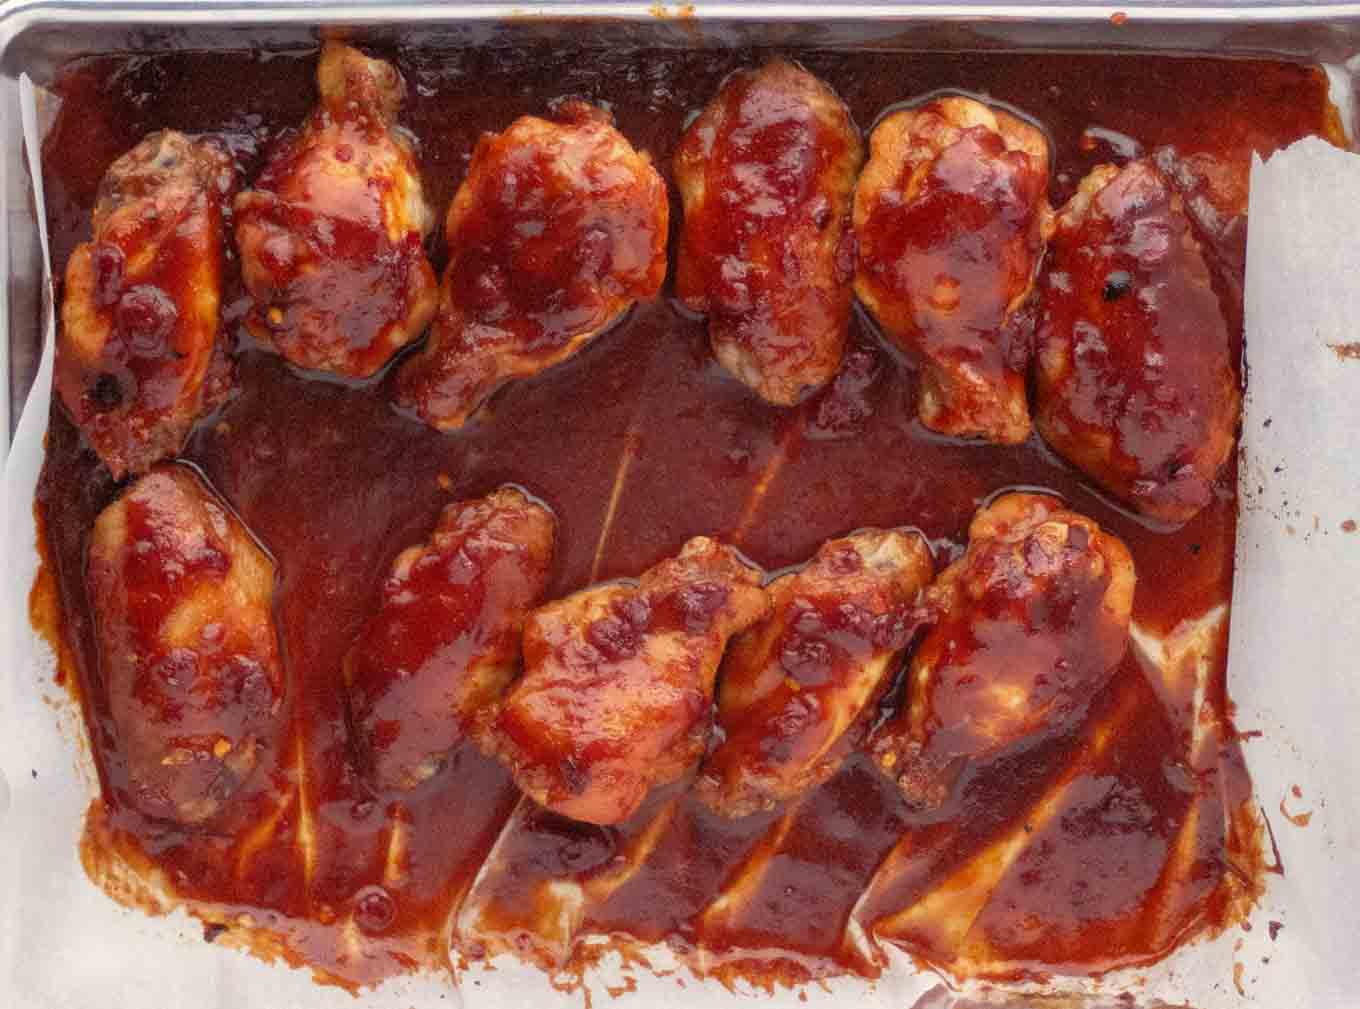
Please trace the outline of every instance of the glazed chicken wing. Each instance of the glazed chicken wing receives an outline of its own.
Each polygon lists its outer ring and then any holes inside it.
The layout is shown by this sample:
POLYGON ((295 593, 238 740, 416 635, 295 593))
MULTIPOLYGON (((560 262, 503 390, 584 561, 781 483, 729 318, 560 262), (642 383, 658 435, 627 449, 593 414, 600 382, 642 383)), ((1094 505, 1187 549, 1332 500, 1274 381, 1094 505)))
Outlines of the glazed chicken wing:
POLYGON ((225 152, 209 141, 194 141, 172 130, 154 133, 113 163, 102 180, 93 217, 93 241, 79 246, 68 261, 54 381, 62 402, 115 479, 145 472, 157 461, 178 454, 195 420, 222 400, 228 371, 218 329, 224 255, 223 207, 235 183, 235 170, 225 152))
POLYGON ((447 215, 446 232, 450 257, 428 346, 402 368, 397 401, 442 431, 462 427, 477 407, 508 381, 532 376, 575 355, 638 300, 655 297, 665 276, 668 210, 665 186, 646 154, 639 154, 615 128, 608 113, 578 100, 559 105, 552 120, 523 116, 502 133, 483 135, 447 215))
POLYGON ((253 336, 297 366, 359 379, 374 374, 400 349, 422 334, 438 302, 436 280, 422 246, 435 221, 423 195, 419 171, 409 139, 395 126, 405 87, 396 68, 334 41, 323 47, 317 73, 321 101, 303 127, 275 148, 253 189, 236 199, 236 234, 245 285, 255 301, 245 321, 253 336))
POLYGON ((1180 198, 1151 161, 1134 161, 1122 168, 1106 165, 1094 169, 1059 216, 1050 269, 1043 288, 1038 360, 1037 423, 1044 440, 1115 496, 1146 515, 1172 523, 1187 521, 1210 502, 1219 470, 1233 451, 1240 401, 1239 385, 1232 364, 1229 334, 1200 249, 1184 213, 1180 198))
POLYGON ((621 823, 635 811, 651 788, 679 778, 702 757, 711 728, 714 679, 727 639, 767 615, 769 603, 757 570, 746 565, 732 549, 701 536, 688 542, 680 554, 646 571, 636 585, 617 583, 589 588, 538 609, 529 618, 523 638, 524 673, 512 687, 495 722, 489 746, 507 763, 520 787, 537 802, 570 818, 600 824, 621 823))
POLYGON ((792 406, 825 384, 838 371, 845 346, 852 304, 853 242, 850 221, 851 194, 863 157, 859 134, 844 104, 825 83, 793 64, 778 59, 757 71, 743 70, 729 76, 716 97, 686 131, 674 159, 675 178, 684 202, 684 227, 677 274, 677 294, 689 309, 706 314, 715 356, 724 367, 770 403, 792 406))
POLYGON ((930 808, 942 802, 967 760, 987 757, 1058 726, 1085 709, 1125 655, 1135 581, 1133 562, 1124 544, 1090 519, 1066 509, 1055 497, 1011 492, 977 513, 970 526, 967 553, 945 570, 927 593, 927 604, 937 611, 938 623, 925 635, 909 666, 907 706, 877 733, 872 746, 878 763, 912 802, 930 808))
POLYGON ((382 587, 378 610, 366 625, 345 662, 354 740, 360 766, 378 789, 410 789, 433 775, 472 727, 473 720, 499 698, 518 667, 521 631, 530 609, 537 604, 546 583, 553 554, 555 527, 551 512, 508 485, 481 499, 453 503, 445 508, 429 541, 399 553, 382 587))
POLYGON ((1005 444, 1024 442, 1031 430, 1025 386, 1033 325, 1024 311, 1053 225, 1047 194, 1050 161, 1046 139, 1038 128, 1009 113, 964 97, 948 97, 888 115, 872 133, 870 157, 855 192, 854 227, 859 249, 854 290, 891 340, 923 360, 919 413, 925 426, 948 435, 974 436, 1005 444))
POLYGON ((917 598, 934 573, 929 548, 918 533, 869 529, 824 544, 808 566, 769 585, 773 615, 735 638, 721 667, 718 718, 726 738, 707 759, 695 789, 700 799, 727 816, 744 816, 806 792, 832 776, 863 733, 864 715, 896 670, 896 660, 918 629, 917 598))
POLYGON ((95 614, 100 674, 127 771, 128 800, 146 815, 192 826, 212 818, 251 775, 277 739, 285 685, 273 613, 274 564, 231 511, 188 468, 166 464, 140 478, 98 516, 90 539, 87 575, 88 595, 95 614))
MULTIPOLYGON (((1151 160, 1181 198, 1184 211, 1198 240, 1211 273, 1220 280, 1240 306, 1246 262, 1246 239, 1251 163, 1247 156, 1234 157, 1202 150, 1185 154, 1170 146, 1152 151, 1151 160)), ((1263 142, 1260 149, 1270 149, 1268 143, 1263 142)))

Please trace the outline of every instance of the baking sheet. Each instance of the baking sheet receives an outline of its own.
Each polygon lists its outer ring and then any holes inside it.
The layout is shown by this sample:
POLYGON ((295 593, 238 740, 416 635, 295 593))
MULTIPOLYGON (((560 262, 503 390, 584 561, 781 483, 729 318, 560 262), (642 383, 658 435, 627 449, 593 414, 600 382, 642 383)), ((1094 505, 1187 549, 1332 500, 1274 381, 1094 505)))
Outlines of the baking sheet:
MULTIPOLYGON (((1229 675, 1238 728, 1263 733, 1246 745, 1247 758, 1284 867, 1245 929, 1182 948, 1156 967, 1048 986, 1096 1007, 1127 991, 1144 1007, 1166 1003, 1216 1009, 1254 1004, 1278 1009, 1356 1006, 1354 951, 1360 931, 1360 866, 1352 856, 1360 842, 1360 752, 1351 747, 1349 716, 1360 711, 1360 685, 1350 674, 1349 655, 1360 654, 1360 624, 1349 620, 1350 588, 1360 578, 1360 532, 1347 532, 1360 518, 1360 471, 1349 455, 1360 426, 1360 344, 1360 325, 1360 158, 1307 140, 1253 169, 1246 308, 1250 386, 1245 408, 1239 548, 1229 675)), ((72 1007, 348 1006, 354 1003, 345 991, 313 985, 307 971, 278 968, 204 943, 200 924, 180 912, 157 919, 122 909, 85 878, 75 845, 94 782, 79 716, 54 680, 55 658, 29 627, 25 604, 37 566, 32 506, 50 397, 52 322, 49 302, 43 363, 6 462, 3 495, 5 597, 0 642, 7 675, 0 689, 0 918, 0 1004, 14 1009, 72 1007)), ((852 978, 774 995, 773 1006, 847 1004, 941 1009, 1010 1001, 1007 992, 970 987, 958 992, 896 955, 894 966, 875 986, 852 978)), ((540 972, 503 959, 461 976, 461 1001, 473 1007, 581 1005, 582 994, 557 992, 540 972)), ((680 971, 664 977, 633 971, 629 1004, 715 1007, 732 1001, 725 988, 680 971)), ((362 997, 379 1009, 461 1003, 448 976, 396 978, 362 997)), ((33 163, 41 95, 24 81, 24 132, 33 163)), ((622 981, 609 961, 589 982, 598 997, 622 981)), ((41 222, 40 173, 32 170, 41 222)))

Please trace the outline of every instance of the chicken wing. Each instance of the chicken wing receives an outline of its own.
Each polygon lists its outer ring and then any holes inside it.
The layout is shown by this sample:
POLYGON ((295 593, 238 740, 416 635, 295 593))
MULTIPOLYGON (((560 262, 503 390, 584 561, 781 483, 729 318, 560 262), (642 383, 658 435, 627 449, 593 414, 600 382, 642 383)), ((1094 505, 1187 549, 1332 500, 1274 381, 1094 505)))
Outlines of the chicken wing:
POLYGON ((770 605, 758 571, 745 564, 733 550, 706 537, 691 539, 677 557, 658 563, 635 584, 614 583, 589 588, 536 610, 527 621, 523 640, 524 674, 511 688, 495 721, 488 745, 510 768, 521 789, 542 805, 574 819, 600 824, 626 821, 653 787, 678 779, 703 756, 710 730, 715 675, 728 639, 767 615, 770 605))
POLYGON ((366 625, 345 662, 353 737, 360 767, 378 789, 410 789, 435 774, 472 726, 473 719, 497 701, 518 667, 523 622, 546 586, 553 553, 555 525, 552 513, 517 489, 506 485, 484 498, 447 505, 428 543, 410 547, 398 555, 382 587, 379 608, 366 625))
POLYGON ((974 436, 1005 444, 1024 442, 1031 430, 1024 380, 1032 345, 1032 322, 1022 309, 1030 295, 1054 220, 1048 201, 1049 151, 1042 131, 1012 114, 964 97, 946 97, 889 115, 872 131, 870 157, 855 191, 854 228, 859 248, 854 291, 893 342, 923 359, 919 414, 926 427, 949 435, 974 436))
POLYGON ((1247 156, 1234 157, 1203 151, 1183 153, 1168 145, 1152 151, 1151 160, 1182 200, 1183 209, 1203 253, 1211 275, 1221 282, 1240 310, 1246 259, 1246 240, 1250 179, 1250 160, 1247 156))
POLYGON ((743 70, 729 76, 716 97, 686 131, 674 159, 675 178, 684 202, 684 226, 676 280, 677 295, 688 308, 708 315, 709 334, 717 361, 766 400, 779 405, 794 405, 828 382, 839 368, 846 342, 852 302, 853 242, 849 219, 852 191, 863 157, 861 140, 846 106, 826 84, 794 64, 778 59, 757 71, 743 70))
POLYGON ((987 757, 1063 724, 1086 708, 1125 655, 1135 581, 1133 562, 1123 542, 1051 496, 1011 492, 975 514, 965 555, 946 569, 926 594, 927 605, 935 610, 939 621, 924 637, 909 666, 907 706, 875 735, 872 746, 876 760, 910 801, 929 808, 943 801, 967 760, 987 757))
POLYGON ((236 197, 236 233, 244 282, 254 301, 245 322, 253 337, 297 366, 354 378, 369 377, 425 329, 437 306, 437 282, 422 245, 435 220, 426 202, 411 142, 396 126, 405 86, 394 66, 332 41, 322 50, 317 73, 321 101, 301 130, 276 146, 253 189, 236 197))
POLYGON ((439 308, 426 349, 402 367, 397 402, 442 431, 461 427, 478 406, 508 381, 532 376, 573 356, 615 321, 637 300, 655 297, 665 277, 668 209, 665 187, 647 155, 638 153, 614 127, 609 113, 580 101, 566 101, 556 109, 553 120, 523 116, 502 133, 483 135, 447 215, 446 230, 450 260, 441 285, 439 308))
POLYGON ((276 747, 285 683, 273 613, 274 564, 239 521, 189 468, 164 464, 139 479, 97 517, 90 540, 87 573, 88 596, 95 614, 100 675, 127 772, 128 800, 145 815, 190 825, 199 824, 215 816, 260 764, 262 752, 276 747))
POLYGON ((1200 249, 1173 188, 1150 161, 1135 161, 1121 168, 1108 165, 1093 169, 1059 217, 1048 276, 1043 287, 1037 375, 1037 423, 1044 440, 1112 494, 1147 516, 1173 523, 1188 521, 1211 500, 1217 474, 1233 450, 1240 403, 1239 385, 1232 365, 1229 334, 1200 249))
POLYGON ((863 716, 897 667, 895 660, 915 635, 919 622, 916 600, 934 573, 929 547, 918 533, 869 529, 825 543, 806 567, 769 585, 773 615, 734 639, 720 671, 718 720, 726 738, 706 759, 695 793, 716 811, 735 818, 759 811, 812 789, 834 774, 865 728, 863 716))
POLYGON ((236 181, 232 161, 220 147, 169 130, 151 134, 110 166, 101 183, 93 216, 93 241, 78 246, 67 263, 61 329, 56 347, 55 387, 66 408, 115 479, 145 472, 157 461, 178 454, 195 420, 222 400, 229 371, 219 333, 224 247, 223 210, 236 181))

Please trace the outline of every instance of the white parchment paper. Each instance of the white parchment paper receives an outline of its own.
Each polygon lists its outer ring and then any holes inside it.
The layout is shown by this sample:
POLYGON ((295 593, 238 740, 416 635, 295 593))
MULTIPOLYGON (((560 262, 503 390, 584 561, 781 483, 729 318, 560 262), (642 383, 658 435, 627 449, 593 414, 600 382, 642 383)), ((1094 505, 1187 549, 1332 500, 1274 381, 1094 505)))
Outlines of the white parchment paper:
MULTIPOLYGON (((1138 1005, 1189 1005, 1202 1009, 1346 1009, 1360 1002, 1360 752, 1354 720, 1360 716, 1360 620, 1355 613, 1360 571, 1360 510, 1360 348, 1349 358, 1346 345, 1360 341, 1360 158, 1318 141, 1303 141, 1253 169, 1246 303, 1249 379, 1243 437, 1242 498, 1229 673, 1238 727, 1263 733, 1246 745, 1249 765, 1285 867, 1245 929, 1184 947, 1154 968, 1056 986, 1090 1006, 1109 1006, 1120 992, 1131 992, 1138 1005)), ((201 925, 181 913, 155 919, 119 907, 88 881, 78 861, 77 842, 94 781, 80 720, 53 679, 54 658, 28 625, 27 600, 37 565, 32 507, 50 399, 52 332, 50 302, 43 365, 6 462, 3 492, 4 599, 0 627, 0 1006, 4 1009, 222 1009, 352 1006, 348 993, 315 985, 307 972, 272 966, 203 942, 201 925)), ((447 975, 398 979, 360 997, 378 1009, 466 1004, 475 1007, 582 1005, 583 994, 557 992, 538 971, 503 960, 462 977, 457 991, 447 975)), ((972 990, 954 992, 901 957, 876 986, 851 979, 772 997, 771 1006, 844 1005, 931 1009, 1009 1003, 1007 992, 972 990)), ((622 1005, 703 1007, 733 1005, 738 999, 715 982, 637 972, 622 1005)), ((24 82, 25 126, 30 152, 38 150, 34 90, 24 82)))

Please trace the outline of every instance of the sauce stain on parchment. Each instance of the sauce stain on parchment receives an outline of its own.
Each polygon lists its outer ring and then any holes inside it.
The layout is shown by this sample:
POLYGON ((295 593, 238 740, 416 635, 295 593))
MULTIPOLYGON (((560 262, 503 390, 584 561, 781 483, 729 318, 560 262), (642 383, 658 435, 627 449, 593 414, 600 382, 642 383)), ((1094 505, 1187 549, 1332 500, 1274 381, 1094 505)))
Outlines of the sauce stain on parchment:
POLYGON ((1311 821, 1313 814, 1312 810, 1294 813, 1289 812, 1286 808, 1286 803, 1291 796, 1295 799, 1301 799, 1303 795, 1301 788, 1297 785, 1292 785, 1290 791, 1290 796, 1282 797, 1279 805, 1280 813, 1293 825, 1300 828, 1307 827, 1311 821))

